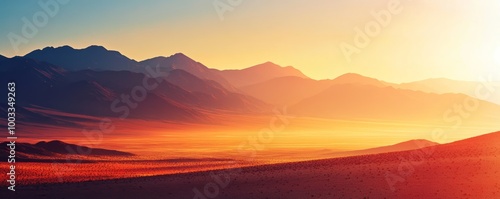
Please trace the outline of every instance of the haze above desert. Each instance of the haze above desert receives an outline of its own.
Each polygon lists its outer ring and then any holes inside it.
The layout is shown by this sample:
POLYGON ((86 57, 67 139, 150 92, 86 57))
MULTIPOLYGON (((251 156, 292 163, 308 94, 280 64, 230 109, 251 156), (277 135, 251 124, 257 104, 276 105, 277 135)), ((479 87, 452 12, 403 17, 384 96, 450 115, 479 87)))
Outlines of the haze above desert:
MULTIPOLYGON (((272 143, 267 144, 261 150, 278 151, 300 149, 316 150, 351 151, 390 145, 416 139, 424 139, 441 143, 446 143, 494 131, 498 128, 496 112, 500 111, 498 85, 488 79, 483 82, 473 82, 450 80, 444 78, 397 84, 386 82, 352 73, 345 74, 330 80, 312 80, 293 67, 283 67, 270 62, 239 70, 222 70, 212 69, 181 53, 166 57, 157 57, 137 62, 116 51, 109 50, 101 46, 94 45, 83 49, 75 49, 69 46, 43 48, 29 53, 23 57, 4 58, 6 66, 28 61, 33 67, 42 67, 45 71, 41 77, 39 71, 30 71, 29 74, 44 81, 51 81, 55 83, 33 84, 52 93, 58 98, 48 97, 29 102, 40 106, 29 107, 26 111, 33 116, 33 123, 37 121, 37 115, 51 115, 52 122, 59 122, 60 118, 70 116, 86 122, 79 122, 78 126, 91 128, 101 116, 110 116, 117 129, 113 134, 107 135, 102 147, 122 148, 132 152, 175 152, 179 155, 193 151, 208 156, 230 153, 246 137, 255 137, 264 128, 269 128, 269 121, 274 121, 271 109, 275 109, 286 119, 280 132, 273 135, 272 143), (120 94, 127 94, 135 85, 141 85, 143 67, 152 65, 161 67, 170 74, 166 77, 169 87, 153 90, 139 108, 132 111, 130 116, 125 120, 114 118, 121 115, 107 110, 115 99, 120 99, 120 94), (163 100, 165 91, 169 93, 166 97, 185 105, 179 106, 163 100), (137 141, 137 135, 150 146, 146 149, 137 141), (44 84, 50 85, 67 84, 71 86, 55 86, 56 92, 50 87, 44 88, 44 84), (78 106, 73 104, 85 102, 86 97, 91 102, 78 106), (193 138, 204 137, 202 144, 193 138), (170 114, 162 114, 162 107, 170 114), (89 96, 80 94, 86 92, 93 94, 89 96), (119 84, 123 78, 130 80, 119 84), (142 122, 148 128, 140 128, 142 122), (172 121, 165 124, 160 120, 172 121)), ((68 126, 56 126, 44 123, 55 130, 48 130, 46 126, 33 126, 26 133, 24 139, 32 143, 39 142, 37 134, 43 133, 46 140, 59 140, 86 145, 93 143, 79 136, 81 129, 68 126)), ((26 75, 24 71, 30 68, 22 69, 19 75, 26 75)), ((114 108, 123 108, 124 102, 114 108)), ((10 66, 9 70, 20 70, 10 66)))

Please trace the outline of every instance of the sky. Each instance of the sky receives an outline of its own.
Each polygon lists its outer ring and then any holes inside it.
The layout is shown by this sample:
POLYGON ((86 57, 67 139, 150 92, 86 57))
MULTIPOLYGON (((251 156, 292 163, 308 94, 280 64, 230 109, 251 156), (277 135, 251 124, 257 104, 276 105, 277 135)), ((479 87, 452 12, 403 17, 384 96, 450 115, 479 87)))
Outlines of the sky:
POLYGON ((117 50, 129 57, 138 61, 157 56, 167 56, 181 52, 211 68, 226 69, 240 69, 268 61, 284 66, 294 66, 313 79, 331 79, 348 72, 356 73, 396 83, 441 77, 460 80, 479 80, 490 74, 500 74, 500 0, 334 0, 183 0, 151 0, 147 1, 131 0, 40 0, 36 1, 5 1, 0 8, 0 54, 9 57, 26 54, 33 50, 45 47, 69 45, 75 48, 84 48, 90 45, 101 45, 112 50, 117 50), (30 23, 34 24, 37 32, 23 37, 23 27, 30 23), (41 4, 57 2, 57 10, 52 3, 48 11, 41 4))

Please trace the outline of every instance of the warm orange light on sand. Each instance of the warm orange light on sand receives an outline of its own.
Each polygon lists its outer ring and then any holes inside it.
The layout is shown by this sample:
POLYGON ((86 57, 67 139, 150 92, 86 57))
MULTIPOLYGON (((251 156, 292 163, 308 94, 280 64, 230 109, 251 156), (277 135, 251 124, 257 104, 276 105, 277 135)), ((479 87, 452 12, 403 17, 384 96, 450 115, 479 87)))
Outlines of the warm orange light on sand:
MULTIPOLYGON (((246 166, 243 164, 236 164, 230 161, 213 161, 209 160, 205 161, 189 162, 177 161, 156 161, 152 160, 138 161, 132 161, 116 160, 114 161, 107 161, 95 163, 68 163, 64 162, 58 163, 53 162, 45 163, 36 163, 32 162, 26 163, 18 163, 16 166, 22 173, 17 180, 23 185, 46 183, 73 182, 91 181, 100 180, 138 177, 173 174, 229 168, 233 168, 237 166, 246 166)), ((7 167, 8 164, 1 162, 0 166, 7 167)), ((2 182, 0 186, 6 185, 6 182, 2 182)))
MULTIPOLYGON (((257 150, 258 155, 255 160, 264 161, 272 160, 281 162, 299 159, 315 159, 325 157, 318 150, 344 151, 364 149, 389 145, 414 139, 425 139, 441 143, 446 143, 475 136, 487 132, 494 131, 499 128, 496 121, 484 121, 472 118, 463 122, 461 128, 455 129, 452 123, 441 121, 425 121, 425 123, 418 121, 383 121, 301 118, 293 118, 283 130, 272 133, 272 139, 268 136, 265 143, 259 140, 260 132, 264 129, 268 129, 270 117, 257 117, 243 116, 224 120, 228 125, 190 125, 138 120, 116 121, 116 130, 108 134, 104 134, 102 140, 90 140, 81 135, 83 129, 60 128, 40 128, 36 127, 26 132, 45 133, 45 140, 62 140, 66 142, 89 146, 97 148, 107 148, 131 152, 143 155, 161 155, 157 157, 221 158, 248 159, 248 152, 244 153, 237 152, 242 150, 247 151, 257 150), (436 129, 442 130, 443 136, 436 136, 436 129), (282 153, 287 155, 278 160, 274 158, 282 153), (254 145, 240 149, 241 144, 254 145)), ((36 135, 31 136, 26 134, 24 140, 34 143, 40 140, 36 135)), ((91 123, 88 128, 93 128, 91 123)))

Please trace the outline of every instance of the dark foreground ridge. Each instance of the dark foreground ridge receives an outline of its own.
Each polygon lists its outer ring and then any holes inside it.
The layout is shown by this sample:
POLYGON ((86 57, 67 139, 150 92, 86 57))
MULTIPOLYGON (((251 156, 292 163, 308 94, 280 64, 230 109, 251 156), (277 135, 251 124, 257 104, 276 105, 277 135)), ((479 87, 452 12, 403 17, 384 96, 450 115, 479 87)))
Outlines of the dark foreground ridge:
MULTIPOLYGON (((54 140, 48 142, 42 141, 35 144, 25 143, 15 143, 15 147, 16 157, 20 160, 28 161, 36 159, 41 159, 64 155, 73 155, 96 156, 135 156, 131 153, 114 150, 95 148, 66 143, 58 140, 54 140)), ((4 147, 0 151, 0 156, 7 157, 11 149, 4 147)), ((4 142, 0 145, 5 146, 10 142, 4 142)))

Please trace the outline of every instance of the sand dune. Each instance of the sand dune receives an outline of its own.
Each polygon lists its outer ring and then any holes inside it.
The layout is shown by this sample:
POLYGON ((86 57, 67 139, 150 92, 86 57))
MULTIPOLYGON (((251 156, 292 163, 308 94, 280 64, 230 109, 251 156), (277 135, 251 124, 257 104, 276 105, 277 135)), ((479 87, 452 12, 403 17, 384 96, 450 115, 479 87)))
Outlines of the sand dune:
MULTIPOLYGON (((500 160, 498 156, 500 152, 500 147, 497 143, 500 139, 500 132, 489 134, 457 142, 407 151, 302 162, 251 167, 229 170, 127 179, 51 185, 20 187, 16 193, 18 198, 141 198, 146 196, 150 198, 225 198, 229 199, 240 198, 258 199, 263 198, 318 198, 322 199, 339 198, 490 198, 497 198, 500 193, 500 160)), ((1 194, 9 194, 2 189, 1 194)))
POLYGON ((332 157, 340 157, 355 156, 372 154, 376 154, 392 152, 401 151, 413 150, 425 147, 434 146, 439 144, 437 143, 426 140, 421 139, 417 140, 412 140, 388 146, 385 146, 367 149, 361 150, 350 151, 334 152, 326 153, 332 157))

